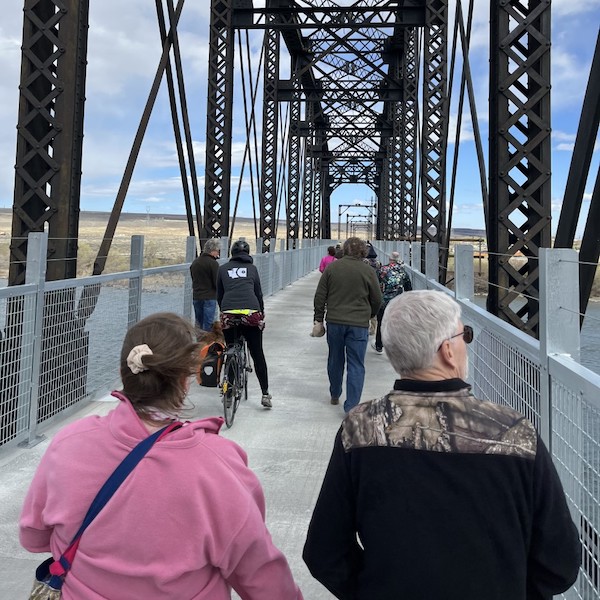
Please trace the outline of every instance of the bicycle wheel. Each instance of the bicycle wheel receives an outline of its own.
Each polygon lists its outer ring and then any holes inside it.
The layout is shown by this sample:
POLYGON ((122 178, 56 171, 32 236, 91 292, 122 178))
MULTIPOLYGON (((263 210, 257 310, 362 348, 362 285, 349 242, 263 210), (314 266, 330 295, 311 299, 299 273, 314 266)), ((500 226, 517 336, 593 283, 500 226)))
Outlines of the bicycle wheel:
POLYGON ((227 427, 232 426, 239 401, 238 380, 239 367, 238 362, 238 357, 234 354, 227 356, 223 367, 224 373, 223 381, 221 387, 223 398, 224 417, 227 427))

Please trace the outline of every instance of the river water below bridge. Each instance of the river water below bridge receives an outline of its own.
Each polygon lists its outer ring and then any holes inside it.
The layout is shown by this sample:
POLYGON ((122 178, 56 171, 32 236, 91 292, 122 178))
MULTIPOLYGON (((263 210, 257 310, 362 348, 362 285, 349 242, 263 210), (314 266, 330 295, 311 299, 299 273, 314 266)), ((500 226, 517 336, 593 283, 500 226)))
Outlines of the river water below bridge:
MULTIPOLYGON (((586 316, 583 327, 581 331, 580 346, 580 360, 581 364, 600 375, 600 302, 590 302, 587 307, 586 316)), ((486 300, 486 296, 475 296, 475 302, 477 305, 485 308, 486 300)))

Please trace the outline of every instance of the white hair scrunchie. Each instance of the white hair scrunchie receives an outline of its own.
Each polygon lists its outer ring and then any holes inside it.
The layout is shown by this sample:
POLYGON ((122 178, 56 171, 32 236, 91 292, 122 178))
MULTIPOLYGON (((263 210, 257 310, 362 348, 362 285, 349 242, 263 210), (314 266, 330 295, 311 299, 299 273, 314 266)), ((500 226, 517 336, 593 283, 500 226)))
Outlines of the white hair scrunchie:
POLYGON ((130 352, 127 358, 127 365, 134 374, 138 374, 139 373, 147 370, 148 368, 143 364, 142 360, 143 356, 154 354, 147 344, 142 344, 134 347, 130 352))

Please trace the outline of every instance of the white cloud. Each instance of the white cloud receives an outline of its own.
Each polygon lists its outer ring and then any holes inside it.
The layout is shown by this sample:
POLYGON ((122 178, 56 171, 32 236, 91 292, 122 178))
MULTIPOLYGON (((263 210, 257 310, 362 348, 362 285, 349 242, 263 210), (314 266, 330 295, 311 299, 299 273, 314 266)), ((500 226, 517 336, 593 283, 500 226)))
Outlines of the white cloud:
POLYGON ((600 8, 600 0, 552 0, 552 12, 554 17, 560 17, 568 15, 575 15, 594 11, 600 8))
POLYGON ((576 133, 569 133, 558 130, 553 130, 551 136, 553 141, 566 142, 574 142, 576 137, 576 133))
POLYGON ((572 152, 574 148, 575 144, 573 143, 560 143, 554 148, 559 151, 563 151, 572 152))
POLYGON ((577 55, 574 52, 556 44, 553 48, 551 61, 552 67, 552 104, 554 109, 570 107, 580 109, 582 104, 583 98, 589 75, 589 66, 582 63, 582 58, 577 55))

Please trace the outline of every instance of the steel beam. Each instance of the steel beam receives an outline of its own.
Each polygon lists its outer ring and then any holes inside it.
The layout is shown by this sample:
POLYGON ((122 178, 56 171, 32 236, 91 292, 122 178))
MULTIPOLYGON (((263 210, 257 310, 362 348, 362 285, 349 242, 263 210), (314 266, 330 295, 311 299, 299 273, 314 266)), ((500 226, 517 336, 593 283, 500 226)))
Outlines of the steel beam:
POLYGON ((300 168, 301 162, 301 148, 299 132, 299 124, 301 116, 300 89, 300 83, 297 71, 297 62, 292 56, 292 67, 294 92, 290 104, 290 129, 288 145, 288 188, 286 214, 287 227, 286 236, 288 249, 296 248, 299 232, 299 212, 301 172, 300 168))
POLYGON ((421 234, 423 246, 430 241, 441 244, 444 239, 446 227, 445 180, 448 115, 447 64, 447 42, 448 4, 447 0, 426 0, 426 22, 424 38, 423 121, 421 159, 421 188, 422 197, 421 220, 421 234))
POLYGON ((554 243, 555 248, 572 248, 574 241, 586 184, 600 122, 600 32, 597 38, 596 45, 574 147, 554 243))
MULTIPOLYGON (((579 267, 580 287, 580 313, 584 315, 586 312, 594 281, 600 256, 600 167, 597 172, 594 188, 591 199, 584 232, 581 244, 579 256, 580 263, 579 267)), ((583 316, 581 322, 583 325, 583 316)))
MULTIPOLYGON (((313 133, 305 137, 304 150, 304 166, 302 205, 302 216, 303 238, 313 238, 314 201, 314 174, 316 169, 315 162, 313 158, 313 150, 314 144, 313 133)), ((310 102, 306 104, 306 112, 305 117, 309 123, 313 117, 314 109, 314 103, 310 102)))
POLYGON ((205 186, 204 209, 204 224, 201 237, 229 237, 231 161, 233 97, 234 42, 233 11, 235 0, 211 0, 208 81, 205 186))
POLYGON ((86 61, 89 0, 26 0, 24 8, 24 17, 17 141, 15 182, 9 276, 9 286, 25 282, 25 263, 27 256, 27 237, 30 232, 43 232, 47 224, 49 234, 47 280, 54 280, 75 277, 76 273, 85 90, 86 61))
MULTIPOLYGON (((277 198, 278 131, 278 100, 277 96, 279 72, 280 42, 280 33, 275 29, 270 27, 265 30, 264 41, 263 101, 262 134, 261 188, 260 199, 260 236, 263 240, 262 252, 268 252, 270 248, 270 241, 273 236, 274 230, 275 209, 277 198)), ((269 15, 269 24, 273 24, 277 18, 273 15, 269 15)))
POLYGON ((550 2, 543 0, 511 0, 499 3, 493 0, 490 4, 490 63, 490 204, 488 229, 489 265, 488 310, 534 336, 538 335, 539 309, 539 249, 551 246, 550 221, 551 217, 550 70, 550 2))
POLYGON ((412 241, 416 240, 417 232, 417 167, 418 145, 418 115, 419 111, 418 98, 418 37, 416 28, 405 29, 403 38, 404 48, 402 57, 403 101, 401 105, 401 125, 402 129, 400 150, 402 162, 398 169, 400 173, 400 199, 398 231, 394 238, 399 240, 412 241))

